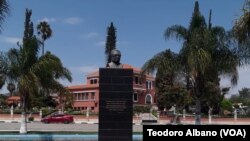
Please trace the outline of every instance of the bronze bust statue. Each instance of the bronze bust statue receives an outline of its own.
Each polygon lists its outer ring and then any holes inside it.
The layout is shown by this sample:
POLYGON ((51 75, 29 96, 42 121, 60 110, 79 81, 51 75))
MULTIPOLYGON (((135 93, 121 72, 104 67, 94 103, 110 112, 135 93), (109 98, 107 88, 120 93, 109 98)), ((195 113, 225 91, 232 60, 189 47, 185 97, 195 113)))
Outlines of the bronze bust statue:
POLYGON ((107 68, 123 68, 123 65, 120 63, 121 53, 119 50, 115 49, 111 51, 111 62, 108 63, 107 68))

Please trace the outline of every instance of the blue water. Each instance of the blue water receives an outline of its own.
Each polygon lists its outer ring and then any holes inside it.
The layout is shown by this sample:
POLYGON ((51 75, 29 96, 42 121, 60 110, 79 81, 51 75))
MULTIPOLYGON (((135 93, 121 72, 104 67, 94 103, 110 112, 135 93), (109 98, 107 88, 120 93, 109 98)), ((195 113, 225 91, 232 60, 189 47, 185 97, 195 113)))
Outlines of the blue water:
MULTIPOLYGON (((98 141, 98 135, 96 134, 90 135, 72 134, 62 134, 64 135, 58 134, 19 134, 7 134, 1 135, 0 133, 0 141, 98 141)), ((133 135, 133 141, 142 141, 142 135, 138 134, 139 135, 133 135)))

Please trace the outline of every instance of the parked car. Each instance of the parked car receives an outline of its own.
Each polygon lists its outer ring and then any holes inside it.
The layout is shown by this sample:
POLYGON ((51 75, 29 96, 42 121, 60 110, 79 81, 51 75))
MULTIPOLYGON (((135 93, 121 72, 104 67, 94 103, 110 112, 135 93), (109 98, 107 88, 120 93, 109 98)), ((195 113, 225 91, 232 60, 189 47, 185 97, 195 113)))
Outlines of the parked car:
POLYGON ((72 115, 60 114, 54 114, 47 116, 41 119, 41 122, 46 123, 65 123, 63 124, 73 123, 74 121, 74 117, 72 115))

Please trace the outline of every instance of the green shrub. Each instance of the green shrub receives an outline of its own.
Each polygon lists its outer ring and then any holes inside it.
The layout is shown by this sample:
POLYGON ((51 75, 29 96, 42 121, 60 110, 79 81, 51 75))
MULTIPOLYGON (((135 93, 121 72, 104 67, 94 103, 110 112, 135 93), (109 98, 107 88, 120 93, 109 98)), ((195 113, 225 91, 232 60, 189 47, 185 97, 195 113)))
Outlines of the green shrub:
POLYGON ((70 110, 69 111, 65 111, 66 114, 77 115, 82 115, 84 114, 80 111, 76 111, 70 110))
POLYGON ((34 121, 34 117, 30 117, 29 116, 28 121, 34 121))
POLYGON ((153 110, 152 112, 152 116, 153 114, 155 117, 159 117, 158 116, 157 110, 153 110))
POLYGON ((49 108, 45 107, 47 108, 43 108, 41 109, 42 111, 42 117, 44 117, 51 114, 52 113, 56 112, 57 110, 49 108))
POLYGON ((134 106, 133 109, 133 115, 137 114, 146 113, 150 112, 150 107, 148 106, 134 106))

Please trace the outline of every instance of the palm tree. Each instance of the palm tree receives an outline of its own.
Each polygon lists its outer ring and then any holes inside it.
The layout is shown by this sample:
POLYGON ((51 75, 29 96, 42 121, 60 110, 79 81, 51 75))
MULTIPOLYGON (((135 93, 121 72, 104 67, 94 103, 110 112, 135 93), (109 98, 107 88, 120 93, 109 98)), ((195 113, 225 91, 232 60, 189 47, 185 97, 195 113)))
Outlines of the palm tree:
MULTIPOLYGON (((157 103, 159 108, 162 109, 175 105, 176 113, 184 108, 185 104, 189 103, 187 92, 184 88, 183 84, 180 80, 184 79, 182 71, 182 67, 180 63, 180 59, 178 54, 173 52, 169 49, 166 50, 161 52, 157 54, 152 58, 145 63, 142 67, 142 73, 154 73, 156 70, 156 83, 157 103)), ((174 118, 173 122, 176 123, 177 118, 178 114, 175 114, 173 120, 174 118)))
POLYGON ((51 29, 49 24, 45 21, 42 21, 37 25, 38 35, 40 35, 42 40, 41 43, 42 41, 42 55, 44 55, 44 44, 45 40, 49 39, 52 35, 52 29, 51 29))
POLYGON ((181 59, 180 63, 184 66, 183 71, 186 76, 185 75, 186 82, 186 86, 187 90, 191 90, 192 95, 193 93, 196 101, 196 124, 200 124, 200 111, 201 113, 200 101, 199 99, 201 95, 203 89, 204 83, 204 72, 207 67, 207 66, 211 61, 211 57, 209 53, 207 52, 205 44, 202 47, 202 42, 204 38, 204 30, 206 27, 205 19, 201 14, 199 10, 199 5, 197 1, 196 0, 194 10, 189 27, 188 29, 180 25, 175 25, 170 27, 165 31, 165 35, 166 39, 173 37, 177 38, 179 41, 183 40, 183 46, 179 53, 181 59))
POLYGON ((241 65, 249 65, 250 57, 250 0, 245 0, 245 2, 243 6, 243 14, 237 19, 235 21, 234 25, 232 29, 233 36, 236 40, 238 47, 239 47, 237 51, 238 51, 239 56, 241 59, 241 65))
POLYGON ((191 85, 191 90, 196 100, 196 124, 200 124, 201 100, 204 99, 206 84, 207 86, 209 81, 213 83, 217 86, 219 86, 219 75, 223 75, 227 74, 231 79, 232 85, 236 85, 238 77, 237 68, 239 61, 236 54, 234 52, 230 47, 230 44, 228 43, 227 32, 225 32, 224 28, 217 26, 212 28, 211 19, 211 12, 210 10, 209 22, 208 26, 207 26, 204 18, 199 11, 199 6, 197 0, 195 3, 194 12, 188 29, 181 26, 173 26, 167 29, 165 33, 166 39, 173 37, 184 40, 183 46, 180 52, 180 54, 183 58, 182 62, 185 67, 187 74, 187 84, 191 85))
MULTIPOLYGON (((10 10, 9 9, 9 4, 7 0, 1 0, 0 3, 0 34, 1 32, 3 29, 2 23, 3 24, 5 20, 5 19, 9 14, 10 10)), ((5 78, 6 79, 3 71, 4 71, 1 65, 0 76, 0 89, 2 88, 5 82, 5 78)))
POLYGON ((0 52, 0 89, 4 86, 6 79, 7 70, 8 70, 7 66, 7 62, 4 61, 8 59, 7 58, 6 53, 2 52, 0 52))
POLYGON ((240 42, 238 43, 243 43, 250 39, 250 0, 245 0, 245 2, 243 6, 243 14, 239 17, 240 18, 235 20, 235 23, 233 27, 233 31, 235 38, 240 42))
POLYGON ((1 32, 3 28, 2 25, 4 23, 5 19, 9 14, 10 10, 9 8, 9 4, 7 0, 1 0, 0 3, 0 32, 1 32))
MULTIPOLYGON (((237 84, 237 71, 238 59, 236 54, 229 48, 229 44, 227 44, 227 34, 222 27, 212 27, 211 20, 211 13, 210 11, 209 25, 207 25, 205 19, 201 14, 199 10, 199 6, 198 1, 195 2, 194 11, 190 23, 189 28, 186 28, 180 25, 175 25, 170 27, 166 29, 165 34, 166 39, 173 38, 183 42, 182 48, 178 54, 179 61, 177 63, 183 67, 178 67, 176 72, 184 74, 186 89, 192 94, 196 104, 195 121, 196 124, 200 124, 201 104, 201 100, 203 100, 205 95, 205 89, 209 81, 219 87, 219 75, 224 74, 228 74, 232 79, 233 84, 237 84)), ((172 63, 177 65, 175 61, 172 63)), ((165 67, 164 66, 155 66, 158 67, 165 67)), ((169 67, 165 65, 166 69, 169 67)), ((162 63, 162 61, 157 63, 162 63)))
POLYGON ((63 65, 59 58, 49 52, 40 57, 38 56, 40 43, 37 39, 33 34, 33 23, 29 20, 33 11, 26 9, 25 17, 25 27, 23 41, 23 45, 19 45, 18 49, 14 48, 10 49, 7 53, 7 60, 1 60, 0 62, 6 62, 8 70, 6 74, 7 79, 11 80, 17 84, 17 92, 20 94, 22 103, 22 110, 23 108, 22 117, 23 117, 21 123, 20 133, 27 133, 26 120, 26 112, 30 103, 32 95, 40 92, 38 91, 51 92, 57 92, 62 90, 66 88, 58 80, 64 78, 71 82, 71 74, 67 68, 63 67, 63 65))

